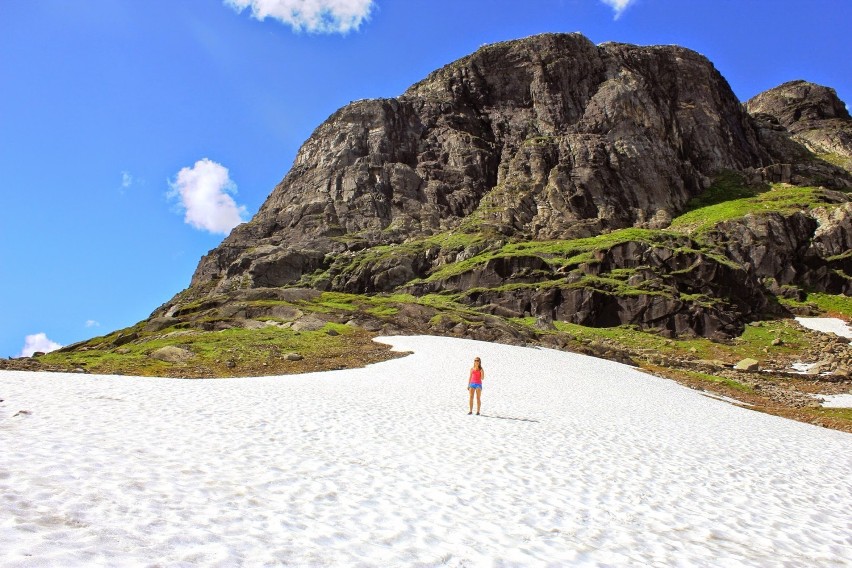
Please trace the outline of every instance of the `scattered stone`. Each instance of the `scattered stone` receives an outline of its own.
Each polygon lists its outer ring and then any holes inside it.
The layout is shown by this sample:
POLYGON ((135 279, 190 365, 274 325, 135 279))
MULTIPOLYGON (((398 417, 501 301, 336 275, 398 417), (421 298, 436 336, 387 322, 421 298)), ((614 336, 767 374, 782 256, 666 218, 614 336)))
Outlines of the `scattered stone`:
POLYGON ((240 325, 245 329, 262 329, 270 326, 270 324, 265 321, 251 320, 243 320, 240 325))
POLYGON ((139 338, 138 333, 134 332, 129 333, 125 333, 121 334, 113 341, 113 345, 117 347, 129 343, 139 338))
POLYGON ((18 412, 13 415, 13 417, 22 416, 27 416, 32 414, 32 411, 26 410, 19 410, 18 412))
POLYGON ((804 373, 807 375, 818 375, 823 372, 824 363, 815 363, 804 373))
POLYGON ((339 333, 339 332, 333 329, 329 329, 326 333, 328 336, 332 336, 332 337, 341 335, 339 333))
POLYGON ((173 317, 164 316, 162 317, 152 317, 146 322, 144 330, 150 333, 157 332, 172 326, 179 322, 180 320, 173 317))
POLYGON ((284 356, 285 359, 289 361, 299 361, 305 358, 301 355, 301 354, 293 352, 294 353, 289 353, 285 355, 284 356))
POLYGON ((784 341, 780 338, 775 338, 772 342, 771 344, 774 346, 780 346, 784 344, 784 341))
POLYGON ((292 323, 291 328, 296 331, 316 331, 321 329, 325 326, 327 322, 315 316, 308 315, 303 317, 292 323))
POLYGON ((738 362, 733 368, 737 370, 750 371, 756 371, 760 370, 760 366, 759 361, 751 358, 747 358, 738 362))
POLYGON ((226 366, 231 369, 235 368, 236 366, 236 362, 233 360, 229 360, 226 362, 226 366))
POLYGON ((189 350, 183 348, 172 346, 166 346, 155 350, 149 356, 151 358, 166 362, 175 363, 185 362, 190 360, 196 356, 189 350))
POLYGON ((720 360, 716 359, 710 360, 704 359, 700 359, 695 361, 696 364, 707 367, 719 369, 722 369, 730 367, 730 365, 720 360))

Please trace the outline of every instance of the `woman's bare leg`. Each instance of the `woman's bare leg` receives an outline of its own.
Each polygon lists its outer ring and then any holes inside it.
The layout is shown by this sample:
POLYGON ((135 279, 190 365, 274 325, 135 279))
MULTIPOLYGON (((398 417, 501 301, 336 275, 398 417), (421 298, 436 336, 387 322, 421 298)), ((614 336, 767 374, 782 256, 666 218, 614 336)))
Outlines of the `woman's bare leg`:
MULTIPOLYGON (((479 389, 473 389, 476 390, 477 408, 477 414, 480 414, 481 404, 481 388, 479 389)), ((472 407, 472 403, 471 401, 471 405, 472 407)))
POLYGON ((469 413, 472 413, 473 407, 474 396, 474 392, 476 389, 469 387, 468 386, 469 394, 469 413))

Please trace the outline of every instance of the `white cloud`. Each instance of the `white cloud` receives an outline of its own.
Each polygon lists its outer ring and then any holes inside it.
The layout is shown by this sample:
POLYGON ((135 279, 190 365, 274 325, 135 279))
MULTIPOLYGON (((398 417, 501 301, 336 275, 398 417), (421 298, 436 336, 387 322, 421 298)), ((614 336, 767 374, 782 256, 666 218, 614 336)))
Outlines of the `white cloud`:
POLYGON ((47 337, 45 333, 36 333, 38 334, 27 335, 25 339, 25 344, 19 356, 22 357, 30 357, 36 352, 41 352, 46 353, 57 350, 62 347, 62 345, 51 340, 47 337))
POLYGON ((230 179, 228 169, 213 161, 206 158, 198 161, 191 167, 184 167, 178 173, 174 182, 169 182, 171 187, 170 197, 179 198, 181 206, 185 209, 185 222, 195 228, 215 233, 228 234, 232 229, 243 221, 246 214, 246 207, 236 204, 230 193, 236 193, 236 184, 230 179))
POLYGON ((270 17, 290 26, 296 31, 306 31, 316 33, 338 33, 345 34, 353 30, 357 30, 362 22, 368 19, 374 0, 225 0, 225 4, 239 12, 251 6, 252 17, 261 20, 270 17))
POLYGON ((600 1, 612 8, 614 12, 614 18, 615 20, 619 19, 622 14, 626 9, 629 6, 635 2, 635 0, 602 0, 600 1))
POLYGON ((122 188, 129 188, 133 183, 133 178, 130 173, 126 171, 121 171, 122 179, 121 184, 122 188))
POLYGON ((96 327, 100 327, 101 324, 98 321, 89 319, 85 323, 85 327, 89 328, 96 327))

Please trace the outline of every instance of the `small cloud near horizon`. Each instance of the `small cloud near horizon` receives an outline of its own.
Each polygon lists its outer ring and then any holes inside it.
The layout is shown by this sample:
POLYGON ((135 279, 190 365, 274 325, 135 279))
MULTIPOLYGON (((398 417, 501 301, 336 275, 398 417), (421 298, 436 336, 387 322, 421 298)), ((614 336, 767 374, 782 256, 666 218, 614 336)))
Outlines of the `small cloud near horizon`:
POLYGON ((269 16, 291 27, 295 32, 305 31, 312 33, 335 33, 346 34, 353 30, 358 30, 362 22, 368 19, 373 5, 373 0, 224 0, 225 4, 240 13, 250 6, 253 18, 262 21, 269 16))
POLYGON ((237 185, 230 179, 228 169, 207 158, 198 161, 191 167, 184 167, 178 173, 174 182, 169 182, 171 190, 168 194, 170 198, 177 198, 185 212, 184 221, 195 228, 213 233, 228 234, 236 226, 243 222, 247 212, 245 207, 236 203, 230 194, 236 193, 237 185))
POLYGON ((57 350, 62 347, 62 345, 51 340, 43 332, 25 336, 24 346, 18 357, 30 357, 36 352, 41 352, 46 353, 57 350))
POLYGON ((606 5, 613 9, 614 13, 614 20, 618 20, 626 9, 636 1, 634 0, 600 0, 606 5))
POLYGON ((85 327, 88 328, 96 327, 100 327, 101 324, 98 321, 90 319, 85 322, 85 327))

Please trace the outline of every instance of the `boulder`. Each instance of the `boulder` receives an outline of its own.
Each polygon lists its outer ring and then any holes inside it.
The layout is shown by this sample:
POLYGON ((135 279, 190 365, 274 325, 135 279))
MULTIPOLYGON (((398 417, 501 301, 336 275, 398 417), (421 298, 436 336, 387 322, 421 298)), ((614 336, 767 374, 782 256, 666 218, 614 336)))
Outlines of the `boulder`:
POLYGON ((184 348, 173 346, 165 346, 155 350, 149 354, 149 357, 162 361, 172 363, 180 363, 188 361, 195 357, 194 353, 184 348))
POLYGON ((747 371, 751 372, 760 370, 760 366, 759 361, 751 358, 745 358, 737 363, 734 367, 734 369, 743 371, 747 371))
POLYGON ((291 324, 290 329, 297 331, 316 331, 322 329, 328 322, 310 314, 299 319, 291 324))
POLYGON ((113 346, 117 347, 131 342, 139 338, 138 332, 120 333, 113 341, 113 346))

